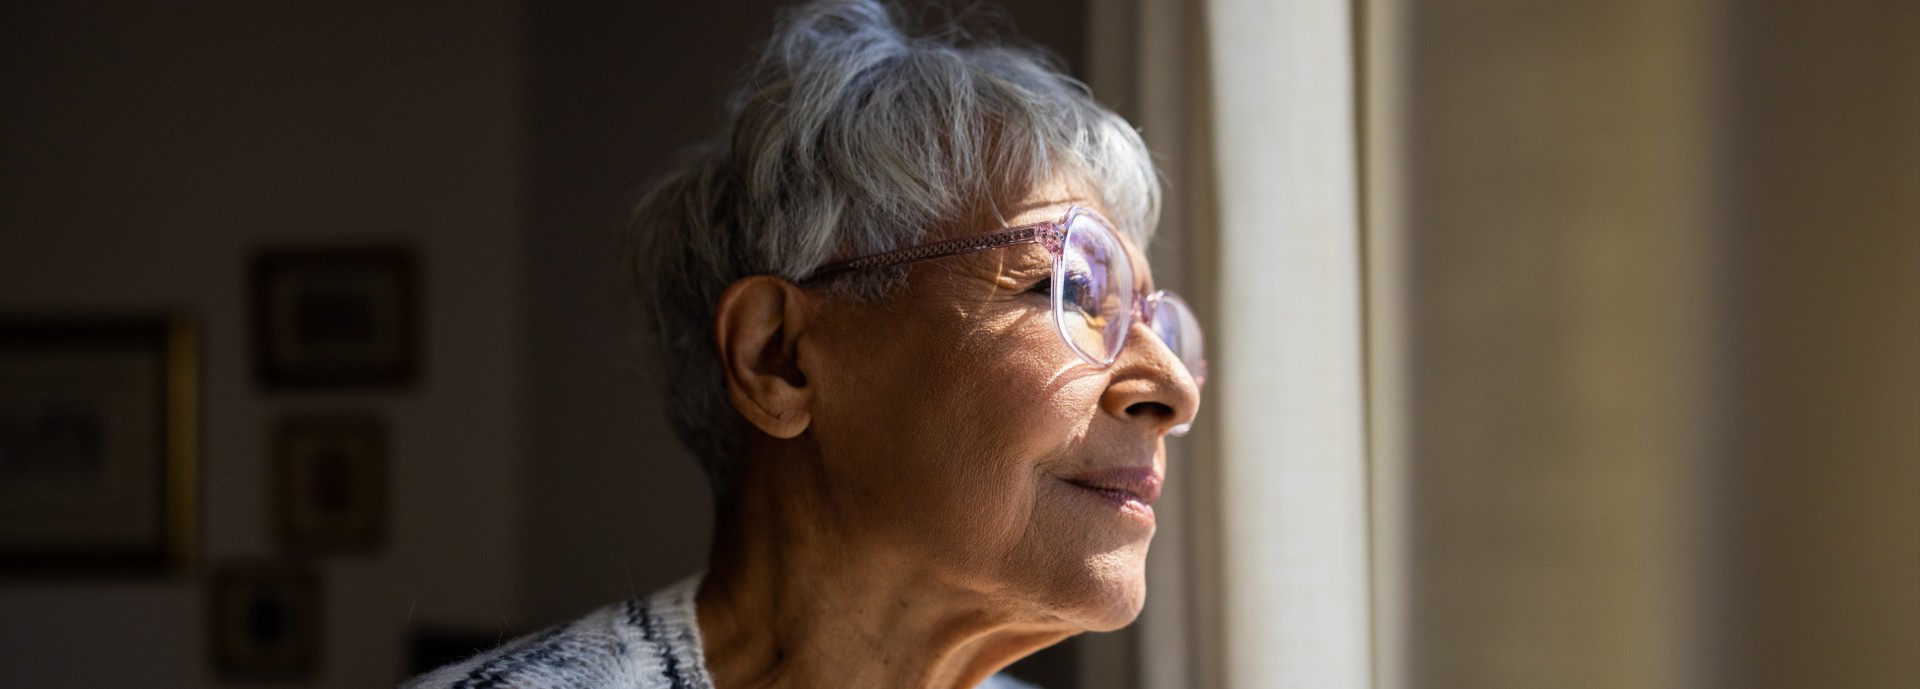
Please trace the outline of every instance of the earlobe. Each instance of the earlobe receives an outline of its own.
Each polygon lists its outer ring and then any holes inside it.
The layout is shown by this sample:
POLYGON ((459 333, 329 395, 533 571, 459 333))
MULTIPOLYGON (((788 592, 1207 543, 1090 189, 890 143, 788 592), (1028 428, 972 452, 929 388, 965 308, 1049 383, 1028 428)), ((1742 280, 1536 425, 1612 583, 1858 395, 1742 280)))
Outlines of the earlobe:
POLYGON ((771 276, 751 276, 734 282, 719 299, 715 315, 715 339, 733 405, 749 422, 770 436, 786 439, 798 436, 810 425, 812 394, 805 374, 800 368, 797 346, 806 329, 808 317, 804 293, 787 281, 771 276))

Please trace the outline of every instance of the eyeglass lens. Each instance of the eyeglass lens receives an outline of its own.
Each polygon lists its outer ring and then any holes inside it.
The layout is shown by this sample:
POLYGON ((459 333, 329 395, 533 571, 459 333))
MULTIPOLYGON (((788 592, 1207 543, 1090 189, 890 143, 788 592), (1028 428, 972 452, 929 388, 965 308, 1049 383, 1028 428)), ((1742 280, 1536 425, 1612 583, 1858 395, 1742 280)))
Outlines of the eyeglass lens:
POLYGON ((1060 317, 1062 334, 1075 349, 1089 360, 1103 366, 1111 364, 1130 324, 1132 292, 1132 266, 1115 238, 1088 215, 1076 214, 1070 221, 1062 255, 1062 269, 1055 272, 1055 312, 1060 317))
POLYGON ((1177 295, 1167 292, 1159 292, 1151 305, 1151 327, 1176 355, 1180 357, 1183 363, 1197 382, 1204 383, 1207 373, 1204 357, 1203 338, 1197 317, 1188 305, 1177 295))
MULTIPOLYGON (((1111 365, 1124 344, 1132 323, 1136 291, 1131 260, 1115 234, 1095 216, 1078 213, 1071 218, 1060 261, 1062 267, 1054 273, 1053 305, 1061 334, 1080 355, 1100 366, 1111 365)), ((1155 294, 1147 306, 1150 327, 1184 363, 1197 381, 1205 377, 1198 320, 1178 297, 1164 292, 1155 294)))

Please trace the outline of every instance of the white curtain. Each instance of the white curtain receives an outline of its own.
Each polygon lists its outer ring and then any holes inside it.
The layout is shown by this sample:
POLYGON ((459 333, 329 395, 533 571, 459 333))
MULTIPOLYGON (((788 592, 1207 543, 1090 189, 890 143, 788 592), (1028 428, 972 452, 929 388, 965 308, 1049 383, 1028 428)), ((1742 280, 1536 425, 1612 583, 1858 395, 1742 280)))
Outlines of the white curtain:
MULTIPOLYGON (((1153 257, 1157 279, 1195 297, 1208 331, 1212 376, 1194 437, 1170 448, 1174 490, 1150 562, 1150 605, 1137 635, 1140 687, 1279 687, 1362 689, 1371 685, 1367 506, 1360 256, 1351 7, 1345 0, 1215 0, 1205 4, 1164 0, 1095 1, 1093 87, 1141 128, 1169 177, 1170 201, 1153 257)), ((1102 654, 1095 652, 1085 686, 1104 686, 1102 654)))
POLYGON ((1351 10, 1346 0, 1214 0, 1209 3, 1219 235, 1217 342, 1219 445, 1226 682, 1229 687, 1363 688, 1370 687, 1368 545, 1360 257, 1351 10))

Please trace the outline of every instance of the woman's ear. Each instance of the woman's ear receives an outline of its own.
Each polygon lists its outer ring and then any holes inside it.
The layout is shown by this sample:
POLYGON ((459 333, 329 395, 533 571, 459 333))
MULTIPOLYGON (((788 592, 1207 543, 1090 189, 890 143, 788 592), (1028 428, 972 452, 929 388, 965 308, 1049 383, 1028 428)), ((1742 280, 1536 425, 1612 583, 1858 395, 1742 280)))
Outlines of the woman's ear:
POLYGON ((715 339, 733 405, 749 422, 771 436, 784 439, 796 437, 810 425, 812 392, 799 365, 797 342, 805 333, 809 314, 805 302, 805 294, 795 285, 777 277, 761 275, 743 278, 730 285, 717 304, 715 319, 715 339))

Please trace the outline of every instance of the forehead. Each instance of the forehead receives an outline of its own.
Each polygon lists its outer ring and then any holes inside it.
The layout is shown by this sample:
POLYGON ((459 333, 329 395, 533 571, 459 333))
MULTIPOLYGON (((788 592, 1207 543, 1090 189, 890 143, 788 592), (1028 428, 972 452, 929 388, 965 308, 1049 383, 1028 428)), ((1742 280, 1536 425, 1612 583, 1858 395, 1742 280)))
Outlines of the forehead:
POLYGON ((1107 217, 1107 210, 1100 201, 1095 189, 1083 182, 1057 178, 1049 182, 1033 187, 1024 195, 1011 201, 1006 208, 1000 209, 993 221, 1005 226, 1015 226, 1059 220, 1070 207, 1077 206, 1090 209, 1107 217))

